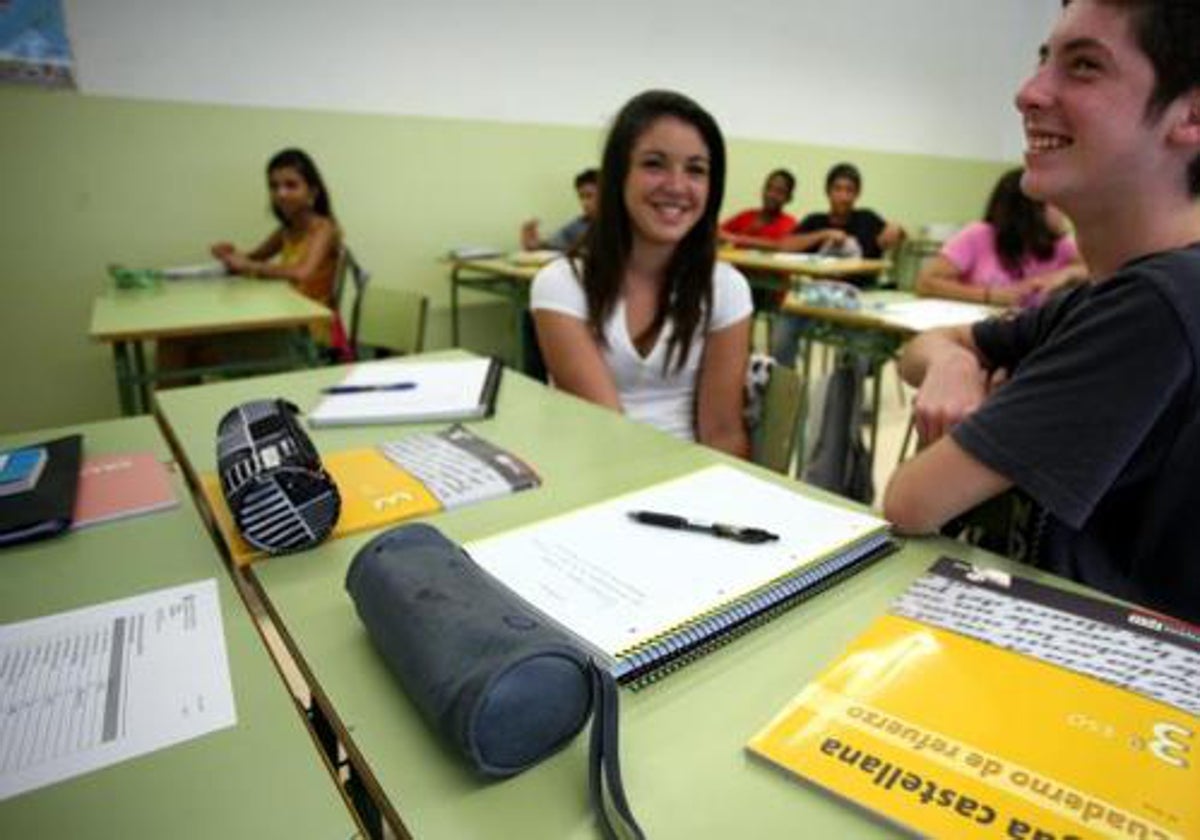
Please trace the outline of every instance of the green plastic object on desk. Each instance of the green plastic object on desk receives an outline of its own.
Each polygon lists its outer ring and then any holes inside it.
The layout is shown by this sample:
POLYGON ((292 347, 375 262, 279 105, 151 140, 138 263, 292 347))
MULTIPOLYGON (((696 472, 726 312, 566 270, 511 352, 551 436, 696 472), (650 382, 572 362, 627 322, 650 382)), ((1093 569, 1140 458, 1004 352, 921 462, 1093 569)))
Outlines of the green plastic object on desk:
POLYGON ((163 276, 160 271, 153 269, 135 269, 127 268, 117 265, 109 265, 108 271, 117 289, 141 289, 158 287, 163 276))

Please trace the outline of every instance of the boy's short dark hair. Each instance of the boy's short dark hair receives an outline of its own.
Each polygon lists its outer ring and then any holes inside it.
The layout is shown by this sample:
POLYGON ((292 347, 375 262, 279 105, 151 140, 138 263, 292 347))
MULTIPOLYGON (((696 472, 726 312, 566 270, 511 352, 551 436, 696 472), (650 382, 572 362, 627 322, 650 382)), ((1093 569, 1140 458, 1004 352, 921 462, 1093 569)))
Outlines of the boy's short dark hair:
POLYGON ((574 187, 577 190, 586 185, 596 185, 599 181, 599 171, 595 168, 587 168, 576 175, 574 179, 574 187))
POLYGON ((779 168, 770 172, 767 177, 767 182, 777 177, 783 179, 787 185, 789 194, 794 192, 796 181, 795 176, 788 170, 784 168, 779 168))
MULTIPOLYGON (((1200 86, 1200 4, 1193 0, 1097 0, 1103 4, 1117 7, 1127 11, 1135 41, 1154 68, 1155 83, 1146 107, 1146 114, 1150 119, 1159 116, 1166 107, 1180 96, 1200 86)), ((1188 187, 1192 196, 1200 196, 1200 154, 1188 166, 1188 187)), ((1072 0, 1063 0, 1063 7, 1068 6, 1072 0)))
POLYGON ((862 184, 862 178, 859 169, 853 164, 847 162, 843 162, 835 165, 828 171, 825 182, 825 190, 827 194, 830 191, 835 181, 839 179, 843 179, 851 181, 854 185, 857 192, 861 192, 862 184))

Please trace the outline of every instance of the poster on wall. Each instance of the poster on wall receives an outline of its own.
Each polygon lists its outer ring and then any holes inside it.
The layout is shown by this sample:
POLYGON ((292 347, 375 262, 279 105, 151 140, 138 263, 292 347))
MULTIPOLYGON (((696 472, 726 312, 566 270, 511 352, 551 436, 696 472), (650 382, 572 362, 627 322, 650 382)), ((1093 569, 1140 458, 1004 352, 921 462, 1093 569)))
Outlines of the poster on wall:
POLYGON ((0 82, 14 82, 53 87, 75 87, 70 46, 67 36, 61 0, 0 0, 0 82))

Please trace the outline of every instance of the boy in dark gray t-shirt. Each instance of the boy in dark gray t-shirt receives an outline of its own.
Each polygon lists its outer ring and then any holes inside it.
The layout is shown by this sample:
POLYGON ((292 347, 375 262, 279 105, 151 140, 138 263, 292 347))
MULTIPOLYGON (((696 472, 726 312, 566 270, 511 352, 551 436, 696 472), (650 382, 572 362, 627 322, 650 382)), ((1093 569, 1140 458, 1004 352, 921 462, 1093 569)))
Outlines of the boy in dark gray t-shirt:
POLYGON ((1033 499, 1037 512, 1029 519, 1027 556, 1038 565, 1092 586, 1200 623, 1200 243, 1200 5, 1186 0, 1069 0, 1042 53, 1040 65, 1016 96, 1028 139, 1022 188, 1029 196, 1058 205, 1075 222, 1077 241, 1096 282, 1014 317, 922 334, 909 344, 901 360, 901 373, 920 389, 914 410, 925 450, 897 470, 886 492, 885 513, 903 532, 925 533, 1014 486, 1033 499))

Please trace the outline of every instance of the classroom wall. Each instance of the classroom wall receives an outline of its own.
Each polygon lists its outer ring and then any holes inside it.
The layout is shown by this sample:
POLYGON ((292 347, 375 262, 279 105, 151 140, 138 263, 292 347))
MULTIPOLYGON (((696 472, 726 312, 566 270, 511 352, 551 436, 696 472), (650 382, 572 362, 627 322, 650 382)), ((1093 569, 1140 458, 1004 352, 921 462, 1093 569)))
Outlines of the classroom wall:
POLYGON ((705 104, 733 136, 965 158, 1015 159, 1022 140, 1010 101, 1016 84, 1029 69, 1060 0, 739 0, 735 4, 698 0, 343 0, 337 3, 303 3, 287 0, 66 0, 67 16, 85 92, 120 97, 588 126, 605 123, 628 94, 649 87, 678 87, 705 104))
MULTIPOLYGON (((915 0, 905 4, 796 2, 782 12, 788 27, 765 26, 766 2, 751 0, 736 20, 696 15, 672 0, 587 5, 585 16, 575 0, 554 3, 448 0, 434 5, 355 0, 336 5, 260 0, 254 4, 67 0, 81 93, 0 87, 0 249, 6 273, 0 319, 0 432, 116 416, 115 390, 108 350, 86 340, 92 299, 105 285, 105 264, 155 265, 201 261, 208 243, 227 237, 247 246, 271 230, 261 168, 271 153, 288 144, 311 150, 326 174, 347 238, 380 283, 419 289, 432 297, 429 347, 449 344, 447 271, 437 260, 451 246, 470 243, 515 247, 517 222, 533 214, 556 226, 576 211, 569 183, 574 172, 596 161, 605 119, 627 94, 652 84, 675 84, 696 94, 717 114, 730 140, 727 210, 754 205, 764 172, 782 164, 800 175, 795 213, 823 206, 820 180, 830 163, 852 157, 866 173, 865 203, 908 225, 974 219, 994 178, 1013 158, 1010 77, 1018 77, 1057 0, 915 0), (948 49, 987 95, 965 96, 968 88, 929 47, 938 14, 981 37, 948 49), (826 32, 864 50, 845 73, 829 75, 825 36, 812 36, 818 18, 826 32), (298 54, 329 56, 298 75, 279 73, 280 64, 298 54), (1009 47, 979 53, 997 65, 984 73, 971 43, 1008 38, 1009 47), (616 23, 632 20, 654 35, 622 39, 616 23), (785 81, 783 99, 759 88, 775 76, 785 81), (609 53, 626 59, 600 75, 594 69, 609 53), (877 20, 861 34, 849 26, 866 14, 877 20), (823 113, 832 98, 855 107, 823 113), (712 63, 710 44, 722 45, 723 63, 712 63), (792 7, 821 15, 800 20, 792 7), (906 8, 901 22, 889 8, 906 8), (869 35, 882 27, 892 39, 869 35)), ((505 352, 511 339, 503 308, 479 297, 467 300, 465 343, 482 352, 505 352)))
MULTIPOLYGON (((3 257, 5 296, 0 312, 0 394, 0 432, 116 416, 117 408, 109 354, 86 339, 92 299, 104 286, 106 264, 156 265, 202 261, 207 243, 229 237, 247 245, 271 230, 261 168, 271 152, 290 142, 309 148, 323 166, 347 238, 379 283, 419 289, 433 298, 429 346, 446 346, 449 337, 447 271, 438 259, 452 244, 477 243, 516 247, 516 221, 534 212, 555 224, 575 211, 568 181, 576 170, 596 159, 600 129, 274 109, 162 103, 0 88, 0 185, 0 253, 3 257)), ((979 214, 983 195, 1004 164, 863 151, 852 155, 866 173, 865 202, 912 226, 928 220, 967 220, 979 214)), ((789 165, 802 176, 797 211, 821 206, 819 177, 844 149, 733 138, 728 207, 754 204, 763 173, 777 165, 789 165)), ((510 337, 502 309, 477 299, 466 324, 467 345, 486 352, 507 350, 510 337)))

